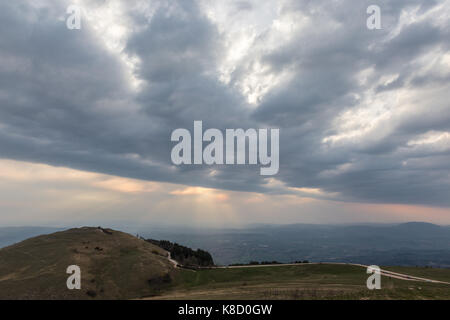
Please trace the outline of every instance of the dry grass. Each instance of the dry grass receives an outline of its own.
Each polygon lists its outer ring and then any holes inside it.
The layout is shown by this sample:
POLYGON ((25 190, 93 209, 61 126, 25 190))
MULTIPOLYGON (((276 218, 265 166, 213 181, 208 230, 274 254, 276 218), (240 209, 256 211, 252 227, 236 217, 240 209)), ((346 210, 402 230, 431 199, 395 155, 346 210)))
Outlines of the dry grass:
POLYGON ((106 233, 96 228, 80 228, 32 238, 15 245, 0 250, 0 299, 90 299, 94 297, 98 299, 125 299, 160 293, 165 284, 150 285, 149 280, 160 278, 169 273, 174 273, 173 267, 164 257, 167 253, 160 248, 125 233, 110 230, 106 233), (67 275, 66 268, 70 265, 78 265, 81 269, 82 290, 68 290, 66 286, 67 275))

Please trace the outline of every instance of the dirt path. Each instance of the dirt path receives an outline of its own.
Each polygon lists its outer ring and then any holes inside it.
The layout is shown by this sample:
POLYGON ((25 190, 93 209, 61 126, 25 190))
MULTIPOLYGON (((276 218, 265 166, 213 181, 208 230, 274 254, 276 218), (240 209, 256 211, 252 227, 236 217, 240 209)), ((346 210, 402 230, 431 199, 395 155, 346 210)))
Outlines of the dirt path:
POLYGON ((167 259, 173 264, 175 268, 178 268, 178 262, 171 258, 171 254, 168 250, 168 254, 167 259))

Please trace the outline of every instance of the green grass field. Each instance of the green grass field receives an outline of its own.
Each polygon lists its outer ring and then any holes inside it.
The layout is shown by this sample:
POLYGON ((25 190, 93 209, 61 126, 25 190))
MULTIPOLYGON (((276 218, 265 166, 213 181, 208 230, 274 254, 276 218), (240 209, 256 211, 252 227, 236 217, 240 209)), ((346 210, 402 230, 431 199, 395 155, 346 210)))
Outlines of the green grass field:
MULTIPOLYGON (((192 271, 188 270, 179 270, 172 286, 168 291, 156 298, 161 299, 359 299, 450 299, 450 285, 400 280, 382 276, 382 289, 372 291, 367 289, 366 282, 368 276, 365 269, 357 266, 339 265, 312 264, 311 265, 285 266, 230 269, 216 269, 192 271)), ((443 280, 450 278, 450 269, 400 268, 386 268, 393 271, 403 271, 412 275, 420 275, 443 280)))
POLYGON ((392 267, 386 267, 382 269, 389 271, 397 272, 419 277, 428 278, 435 280, 450 282, 450 270, 448 269, 433 268, 411 267, 401 267, 396 266, 392 267))

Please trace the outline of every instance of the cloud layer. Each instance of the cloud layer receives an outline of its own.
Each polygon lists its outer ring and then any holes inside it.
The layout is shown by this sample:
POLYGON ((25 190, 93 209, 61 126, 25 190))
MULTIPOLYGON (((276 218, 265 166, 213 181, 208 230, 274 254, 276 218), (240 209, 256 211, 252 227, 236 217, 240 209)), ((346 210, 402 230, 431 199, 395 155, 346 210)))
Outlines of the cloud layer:
POLYGON ((77 1, 84 9, 81 30, 68 30, 65 24, 69 2, 45 0, 33 2, 18 0, 0 4, 0 147, 2 158, 22 160, 144 180, 176 183, 198 187, 280 194, 304 194, 305 190, 319 190, 308 195, 319 198, 353 202, 414 204, 449 207, 450 200, 450 1, 376 1, 381 8, 382 30, 366 29, 366 10, 372 1, 263 1, 231 1, 216 3, 209 1, 77 1), (177 128, 192 128, 193 120, 203 120, 204 126, 216 128, 280 128, 280 172, 275 178, 267 179, 260 176, 257 167, 221 166, 212 167, 194 166, 174 167, 170 160, 170 133, 177 128))

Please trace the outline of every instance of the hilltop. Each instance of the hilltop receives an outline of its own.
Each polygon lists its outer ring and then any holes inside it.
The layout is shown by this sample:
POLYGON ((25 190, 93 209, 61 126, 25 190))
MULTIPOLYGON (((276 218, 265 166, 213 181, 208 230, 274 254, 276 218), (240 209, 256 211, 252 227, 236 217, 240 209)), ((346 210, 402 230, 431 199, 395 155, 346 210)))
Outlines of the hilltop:
POLYGON ((108 229, 84 227, 31 238, 0 250, 0 299, 84 299, 88 298, 107 299, 127 299, 158 294, 162 288, 169 283, 175 268, 172 263, 168 260, 166 251, 152 244, 125 233, 108 229), (81 290, 67 290, 66 281, 69 276, 65 270, 70 265, 78 265, 81 269, 81 290))

